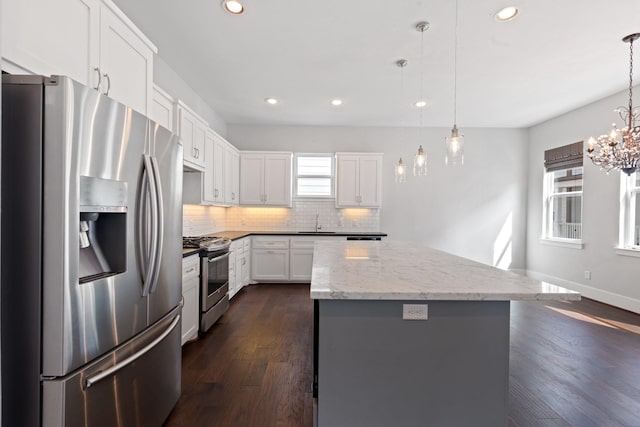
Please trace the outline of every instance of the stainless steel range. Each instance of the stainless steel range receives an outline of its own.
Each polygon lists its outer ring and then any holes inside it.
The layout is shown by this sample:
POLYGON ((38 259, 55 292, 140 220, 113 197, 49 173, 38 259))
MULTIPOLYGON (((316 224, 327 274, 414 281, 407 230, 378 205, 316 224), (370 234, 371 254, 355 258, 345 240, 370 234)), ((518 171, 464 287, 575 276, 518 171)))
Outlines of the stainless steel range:
POLYGON ((201 236, 197 237, 183 237, 183 248, 199 248, 203 249, 200 254, 201 258, 200 283, 200 332, 204 333, 216 322, 229 307, 228 287, 229 271, 229 248, 231 244, 231 239, 212 236, 201 236))

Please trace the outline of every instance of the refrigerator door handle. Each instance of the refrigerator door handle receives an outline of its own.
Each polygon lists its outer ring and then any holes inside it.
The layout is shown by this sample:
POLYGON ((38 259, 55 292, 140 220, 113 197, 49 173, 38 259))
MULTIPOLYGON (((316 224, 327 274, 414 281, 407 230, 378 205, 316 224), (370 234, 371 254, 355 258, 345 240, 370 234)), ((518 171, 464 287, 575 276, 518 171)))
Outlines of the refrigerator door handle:
POLYGON ((158 195, 155 176, 151 160, 151 156, 144 154, 144 170, 147 175, 149 186, 149 194, 151 201, 151 244, 147 268, 144 280, 144 283, 142 295, 145 296, 149 295, 153 280, 156 274, 156 261, 158 249, 158 195))
POLYGON ((140 278, 145 284, 147 275, 149 259, 148 248, 146 244, 148 241, 147 201, 148 189, 148 177, 143 163, 143 169, 141 179, 141 183, 136 211, 137 211, 137 234, 136 238, 137 242, 137 248, 138 256, 136 257, 138 262, 140 273, 140 278))
POLYGON ((154 254, 155 261, 154 259, 155 270, 152 277, 151 283, 150 294, 156 291, 158 284, 163 247, 164 233, 164 220, 163 207, 162 188, 159 167, 156 157, 150 157, 151 162, 156 193, 156 225, 155 223, 157 237, 156 250, 154 254))
POLYGON ((159 336, 141 350, 125 359, 122 362, 118 363, 96 375, 87 378, 84 383, 84 389, 87 389, 107 377, 108 377, 132 363, 150 351, 167 337, 179 323, 181 316, 178 314, 166 330, 159 336))

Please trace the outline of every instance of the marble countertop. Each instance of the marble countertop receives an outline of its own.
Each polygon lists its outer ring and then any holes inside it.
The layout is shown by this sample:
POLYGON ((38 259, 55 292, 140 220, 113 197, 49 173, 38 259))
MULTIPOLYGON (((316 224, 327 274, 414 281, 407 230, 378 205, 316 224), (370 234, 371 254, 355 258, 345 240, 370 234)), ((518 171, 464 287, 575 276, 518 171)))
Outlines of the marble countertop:
POLYGON ((462 300, 475 301, 538 300, 580 300, 580 294, 570 290, 433 249, 411 242, 387 241, 336 241, 317 241, 314 248, 311 290, 311 299, 416 300, 462 300))

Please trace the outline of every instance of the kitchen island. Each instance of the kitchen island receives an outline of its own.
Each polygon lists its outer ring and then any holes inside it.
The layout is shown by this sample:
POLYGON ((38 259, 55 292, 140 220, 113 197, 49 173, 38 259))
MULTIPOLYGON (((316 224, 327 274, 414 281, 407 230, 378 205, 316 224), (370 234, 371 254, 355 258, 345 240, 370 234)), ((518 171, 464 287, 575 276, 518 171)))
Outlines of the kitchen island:
POLYGON ((579 300, 581 295, 572 291, 412 243, 388 241, 376 242, 321 241, 315 245, 311 289, 311 296, 315 304, 314 351, 314 395, 317 399, 317 426, 453 426, 494 427, 507 425, 507 406, 509 387, 509 338, 510 300, 579 300))

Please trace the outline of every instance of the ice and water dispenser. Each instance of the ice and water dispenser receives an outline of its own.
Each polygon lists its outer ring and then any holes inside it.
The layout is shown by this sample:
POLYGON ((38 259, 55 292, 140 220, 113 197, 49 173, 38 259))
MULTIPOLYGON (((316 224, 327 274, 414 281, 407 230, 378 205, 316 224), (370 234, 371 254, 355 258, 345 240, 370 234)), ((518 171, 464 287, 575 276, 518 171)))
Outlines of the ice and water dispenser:
POLYGON ((84 176, 80 176, 79 222, 79 253, 78 274, 80 283, 86 283, 126 271, 127 223, 127 182, 84 176))

